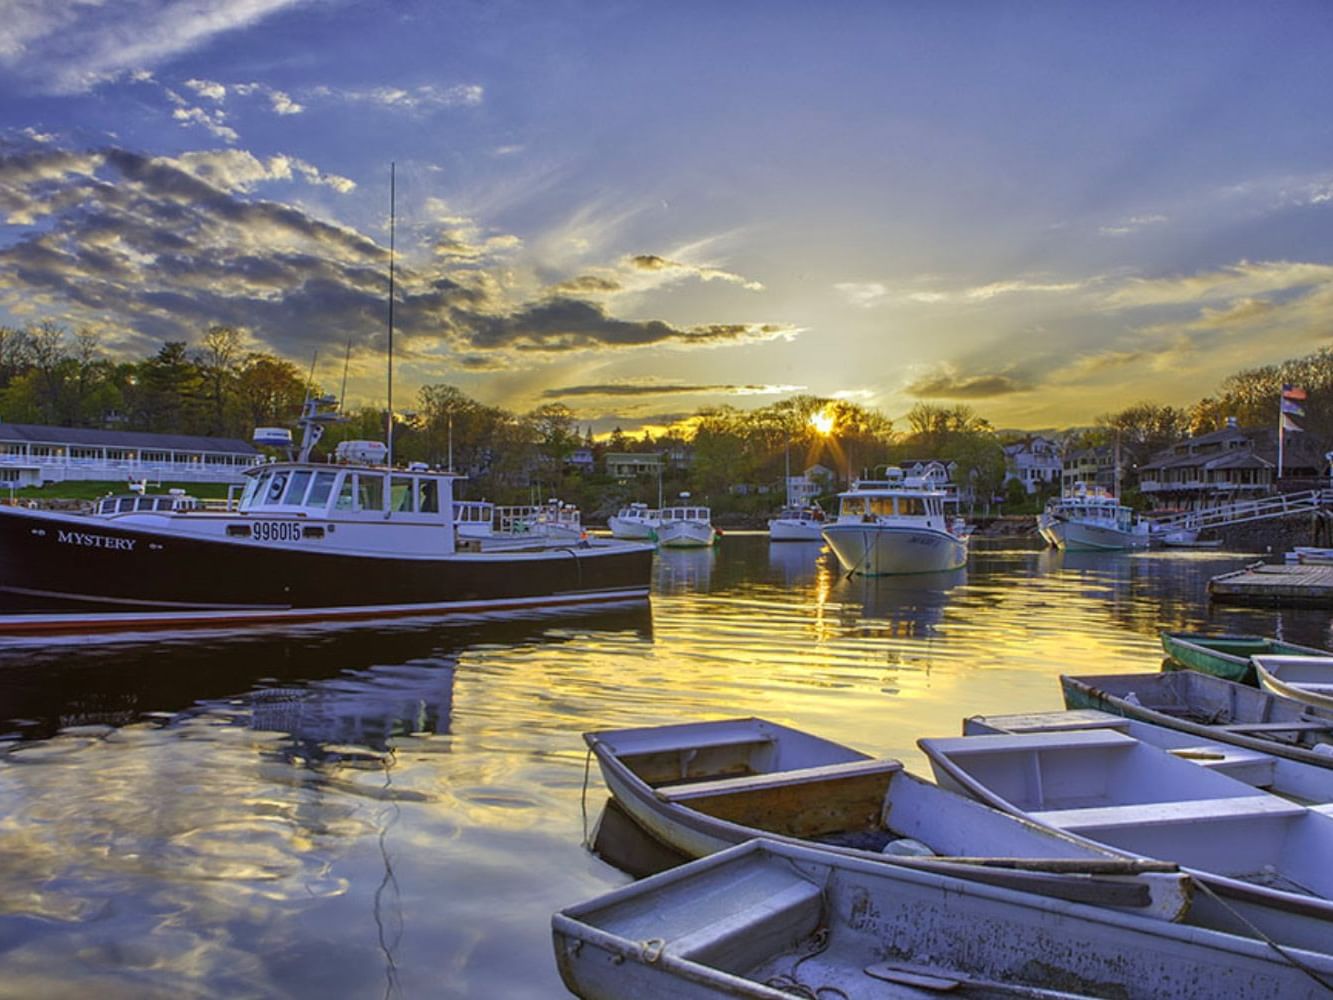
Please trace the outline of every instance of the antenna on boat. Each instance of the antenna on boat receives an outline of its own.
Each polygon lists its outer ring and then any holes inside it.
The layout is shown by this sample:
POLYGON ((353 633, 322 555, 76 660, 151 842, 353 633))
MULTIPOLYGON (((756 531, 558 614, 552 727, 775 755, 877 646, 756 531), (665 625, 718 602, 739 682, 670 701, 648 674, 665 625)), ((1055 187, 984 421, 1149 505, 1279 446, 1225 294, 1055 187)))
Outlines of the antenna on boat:
POLYGON ((346 389, 352 342, 352 338, 349 336, 346 349, 343 375, 339 398, 339 409, 345 409, 346 389))
POLYGON ((388 324, 388 405, 386 442, 387 446, 387 466, 393 467, 393 357, 395 250, 396 164, 391 160, 391 195, 388 324))

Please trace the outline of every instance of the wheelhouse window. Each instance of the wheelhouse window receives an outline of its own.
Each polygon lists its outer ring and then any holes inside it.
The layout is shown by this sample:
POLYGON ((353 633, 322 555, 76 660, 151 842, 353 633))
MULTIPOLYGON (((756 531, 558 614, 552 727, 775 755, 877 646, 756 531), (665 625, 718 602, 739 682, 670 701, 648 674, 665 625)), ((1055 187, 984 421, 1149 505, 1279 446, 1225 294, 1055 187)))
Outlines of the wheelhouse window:
POLYGON ((313 474, 308 470, 297 470, 291 473, 289 483, 282 502, 286 505, 301 505, 313 474))
POLYGON ((337 473, 330 471, 321 471, 316 473, 305 500, 306 507, 323 509, 327 504, 337 478, 337 473))
POLYGON ((247 510, 256 496, 263 496, 269 473, 265 473, 257 476, 247 477, 238 506, 238 510, 247 510))
POLYGON ((870 512, 876 516, 892 516, 894 512, 893 507, 893 498, 885 496, 875 496, 869 498, 870 512))
POLYGON ((898 514, 902 516, 924 516, 926 512, 923 499, 919 497, 897 497, 898 514))
POLYGON ((841 499, 840 513, 845 516, 859 517, 865 512, 864 497, 845 497, 841 499))
POLYGON ((412 513, 414 508, 413 481, 411 477, 397 476, 392 476, 390 486, 390 510, 397 512, 412 513))
POLYGON ((432 513, 436 514, 440 513, 439 498, 439 484, 436 478, 422 478, 417 480, 418 486, 418 511, 422 513, 432 513))
POLYGON ((357 484, 358 509, 366 511, 384 511, 384 479, 383 475, 357 473, 357 484))

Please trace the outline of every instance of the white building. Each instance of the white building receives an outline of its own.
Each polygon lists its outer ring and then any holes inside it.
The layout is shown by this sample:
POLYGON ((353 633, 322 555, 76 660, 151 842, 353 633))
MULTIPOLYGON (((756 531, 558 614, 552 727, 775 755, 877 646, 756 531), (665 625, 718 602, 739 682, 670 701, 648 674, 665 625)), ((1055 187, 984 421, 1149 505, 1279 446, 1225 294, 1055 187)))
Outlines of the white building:
POLYGON ((1043 484, 1059 483, 1061 477, 1062 461, 1059 444, 1042 436, 1033 436, 1023 441, 1005 446, 1006 466, 1006 480, 1015 479, 1022 483, 1028 494, 1036 493, 1043 484))
POLYGON ((802 475, 786 477, 786 496, 791 504, 799 506, 810 505, 816 497, 830 490, 835 481, 835 473, 822 465, 816 464, 807 468, 802 475))
POLYGON ((0 423, 0 486, 24 487, 71 480, 239 483, 244 470, 266 460, 252 444, 235 439, 0 423))

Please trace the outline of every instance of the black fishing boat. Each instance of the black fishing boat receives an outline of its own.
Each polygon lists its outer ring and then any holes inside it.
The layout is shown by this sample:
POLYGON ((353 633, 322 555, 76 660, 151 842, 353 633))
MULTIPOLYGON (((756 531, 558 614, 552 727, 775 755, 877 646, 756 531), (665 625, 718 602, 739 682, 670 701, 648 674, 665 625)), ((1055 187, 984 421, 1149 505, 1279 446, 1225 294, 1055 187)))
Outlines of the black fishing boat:
POLYGON ((334 413, 332 396, 309 400, 300 420, 305 432, 298 456, 248 469, 244 490, 234 509, 218 511, 173 504, 91 515, 15 507, 0 507, 0 611, 0 635, 178 625, 377 618, 639 600, 648 596, 652 547, 610 539, 581 538, 566 545, 543 544, 499 551, 468 551, 458 543, 454 520, 454 474, 417 463, 403 469, 377 463, 374 443, 343 442, 333 462, 311 461, 311 450, 334 413))

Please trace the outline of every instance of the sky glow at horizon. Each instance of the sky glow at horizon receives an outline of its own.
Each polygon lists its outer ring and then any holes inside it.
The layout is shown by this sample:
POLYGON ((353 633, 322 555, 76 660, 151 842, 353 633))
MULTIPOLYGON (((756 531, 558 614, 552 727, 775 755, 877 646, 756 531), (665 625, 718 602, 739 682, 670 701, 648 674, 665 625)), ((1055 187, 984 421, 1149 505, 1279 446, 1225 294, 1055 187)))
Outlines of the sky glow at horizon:
POLYGON ((572 3, 372 3, 347 0, 0 0, 0 324, 46 320, 101 328, 107 349, 139 357, 226 323, 306 369, 318 351, 318 378, 336 387, 351 343, 350 402, 384 402, 389 162, 397 163, 396 407, 409 410, 417 386, 444 383, 514 411, 560 401, 599 431, 662 425, 706 405, 764 406, 797 392, 855 401, 898 420, 916 401, 968 404, 998 427, 1042 428, 1078 424, 1141 400, 1187 406, 1235 371, 1309 353, 1333 342, 1333 127, 1328 120, 1333 10, 1319 3, 1239 4, 572 3))

